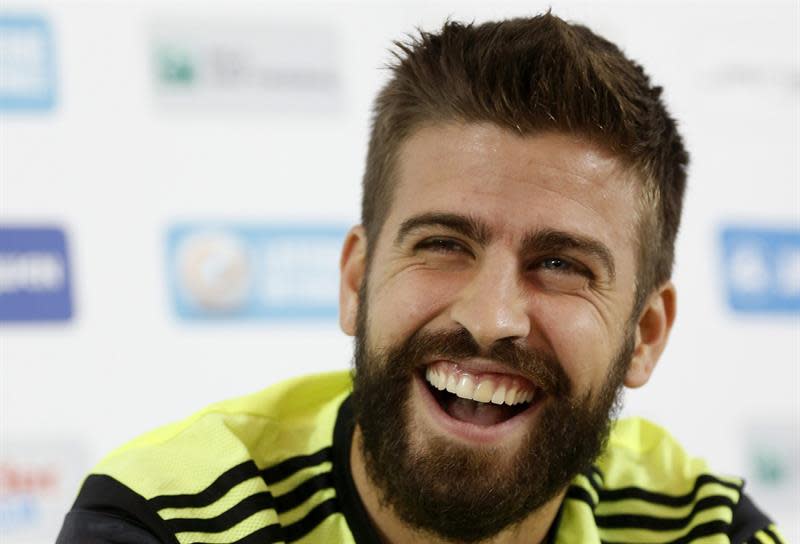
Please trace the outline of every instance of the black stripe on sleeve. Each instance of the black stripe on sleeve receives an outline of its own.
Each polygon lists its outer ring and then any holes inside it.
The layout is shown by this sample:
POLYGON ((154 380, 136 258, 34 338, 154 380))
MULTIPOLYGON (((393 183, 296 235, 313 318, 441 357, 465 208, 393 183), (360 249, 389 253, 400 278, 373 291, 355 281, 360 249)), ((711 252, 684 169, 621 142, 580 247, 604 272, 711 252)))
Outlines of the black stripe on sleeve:
POLYGON ((339 510, 336 498, 331 498, 314 507, 306 516, 296 522, 289 525, 284 528, 284 534, 286 542, 292 542, 301 539, 309 533, 329 516, 338 512, 339 510))
POLYGON ((295 508, 300 505, 320 490, 333 487, 331 476, 330 472, 325 472, 312 477, 285 494, 276 497, 275 504, 277 512, 283 513, 295 508))
POLYGON ((327 447, 313 454, 292 457, 278 464, 259 471, 254 462, 249 460, 239 464, 226 471, 207 487, 198 493, 190 494, 162 495, 150 499, 152 507, 157 510, 169 508, 194 508, 207 506, 217 501, 235 486, 247 480, 260 474, 268 486, 288 477, 302 469, 315 466, 329 460, 331 448, 327 447))
POLYGON ((254 514, 261 511, 273 509, 275 502, 270 492, 261 492, 246 497, 234 506, 219 515, 212 518, 176 518, 167 520, 166 524, 174 533, 189 532, 198 532, 215 533, 227 530, 254 514))
POLYGON ((179 544, 176 538, 146 499, 115 479, 108 475, 92 474, 86 478, 73 506, 73 510, 81 510, 111 514, 123 519, 131 521, 145 528, 165 543, 179 544))
POLYGON ((149 502, 156 511, 168 508, 176 508, 201 507, 208 506, 222 497, 236 485, 258 475, 259 471, 254 462, 250 460, 235 466, 223 473, 211 484, 199 493, 189 494, 163 495, 152 498, 149 502))
MULTIPOLYGON (((273 524, 259 529, 240 539, 230 543, 231 544, 265 544, 284 541, 283 530, 281 526, 277 524, 273 524)), ((207 544, 200 542, 196 542, 192 544, 207 544)))
MULTIPOLYGON (((685 535, 674 540, 670 541, 664 544, 687 544, 696 539, 717 534, 725 534, 728 527, 727 522, 720 520, 716 520, 700 524, 694 527, 685 535)), ((601 544, 626 544, 630 541, 609 541, 603 540, 601 544)))
POLYGON ((602 472, 596 466, 592 466, 587 476, 589 480, 593 482, 593 485, 596 485, 596 482, 592 475, 596 476, 600 481, 600 482, 604 482, 605 478, 602 472))
POLYGON ((326 447, 312 454, 296 456, 285 460, 275 465, 262 470, 261 474, 265 482, 269 485, 275 484, 288 477, 305 468, 312 467, 331 460, 331 447, 326 447))
MULTIPOLYGON (((604 489, 596 488, 601 502, 609 502, 630 499, 638 499, 661 505, 675 507, 686 506, 692 503, 695 499, 700 487, 708 483, 714 483, 739 491, 742 485, 725 481, 708 474, 702 474, 696 479, 692 490, 684 495, 674 496, 650 491, 634 486, 616 489, 604 489)), ((589 481, 594 483, 590 477, 589 481)))
POLYGON ((734 503, 730 498, 723 496, 710 496, 696 502, 691 511, 687 516, 679 518, 665 518, 652 516, 632 514, 606 515, 595 516, 597 526, 609 529, 629 529, 633 528, 657 531, 669 531, 681 529, 689 525, 696 515, 701 511, 721 506, 733 508, 734 503))
POLYGON ((691 542, 696 539, 717 534, 725 534, 729 526, 727 522, 720 520, 716 520, 700 524, 694 527, 684 536, 672 541, 667 544, 686 544, 691 542))
POLYGON ((279 513, 283 513, 297 507, 311 497, 318 491, 332 487, 330 473, 323 473, 310 478, 292 490, 280 496, 273 498, 270 492, 260 492, 247 497, 228 510, 212 518, 173 518, 165 522, 174 533, 189 532, 198 532, 215 533, 227 530, 254 514, 264 510, 275 510, 279 513))
POLYGON ((768 527, 764 527, 762 530, 777 544, 782 544, 783 540, 779 538, 777 534, 771 530, 772 529, 768 527))
POLYGON ((569 486, 566 496, 566 498, 576 499, 585 503, 594 511, 596 505, 595 505, 594 501, 589 492, 585 489, 576 485, 569 486))

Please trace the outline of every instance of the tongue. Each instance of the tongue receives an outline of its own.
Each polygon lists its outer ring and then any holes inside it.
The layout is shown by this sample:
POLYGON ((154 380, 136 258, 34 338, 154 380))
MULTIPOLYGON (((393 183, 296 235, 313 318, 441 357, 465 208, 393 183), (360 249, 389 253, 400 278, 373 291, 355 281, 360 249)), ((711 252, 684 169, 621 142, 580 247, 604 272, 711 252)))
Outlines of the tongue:
POLYGON ((480 426, 491 426, 502 422, 508 419, 514 414, 514 410, 511 406, 482 403, 470 400, 459 398, 454 398, 446 410, 450 416, 461 421, 480 426))

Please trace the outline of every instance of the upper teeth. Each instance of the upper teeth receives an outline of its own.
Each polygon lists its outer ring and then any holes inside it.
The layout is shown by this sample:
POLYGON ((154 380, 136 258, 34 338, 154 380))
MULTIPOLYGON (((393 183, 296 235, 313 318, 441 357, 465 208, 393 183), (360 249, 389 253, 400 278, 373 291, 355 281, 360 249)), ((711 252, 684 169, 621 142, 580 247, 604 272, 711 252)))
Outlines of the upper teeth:
POLYGON ((462 398, 484 403, 488 403, 513 405, 525 402, 530 402, 534 397, 535 391, 523 386, 519 381, 509 376, 492 375, 476 377, 470 374, 456 370, 450 365, 435 364, 428 367, 426 371, 426 380, 434 387, 440 390, 446 390, 462 398))

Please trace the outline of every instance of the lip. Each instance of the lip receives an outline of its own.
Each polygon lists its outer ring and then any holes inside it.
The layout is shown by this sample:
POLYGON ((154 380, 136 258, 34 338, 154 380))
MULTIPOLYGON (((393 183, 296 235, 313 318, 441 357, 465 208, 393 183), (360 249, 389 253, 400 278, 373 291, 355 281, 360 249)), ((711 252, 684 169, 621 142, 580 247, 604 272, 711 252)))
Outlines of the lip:
POLYGON ((531 383, 537 390, 542 391, 542 386, 529 376, 497 362, 489 359, 478 359, 454 360, 447 358, 433 358, 424 364, 422 372, 428 367, 434 364, 441 362, 455 365, 462 371, 476 376, 484 373, 495 374, 517 377, 531 383))
POLYGON ((485 427, 464 422, 453 418, 443 410, 429 389, 426 381, 420 373, 414 373, 414 387, 426 419, 441 432, 454 437, 463 442, 478 445, 498 445, 522 434, 522 428, 529 429, 533 420, 538 416, 539 408, 547 395, 539 394, 527 409, 501 423, 485 427))

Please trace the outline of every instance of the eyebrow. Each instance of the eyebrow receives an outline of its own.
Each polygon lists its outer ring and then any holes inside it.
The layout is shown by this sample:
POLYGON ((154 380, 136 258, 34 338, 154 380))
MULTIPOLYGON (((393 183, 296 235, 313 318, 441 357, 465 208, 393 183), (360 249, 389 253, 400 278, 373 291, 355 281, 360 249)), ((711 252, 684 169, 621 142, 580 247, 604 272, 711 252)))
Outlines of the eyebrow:
MULTIPOLYGON (((556 253, 566 250, 572 250, 587 254, 597 259, 605 269, 611 281, 615 278, 615 263, 612 253, 606 245, 599 241, 590 237, 553 229, 542 229, 529 232, 523 237, 520 249, 522 253, 556 253)), ((472 240, 483 246, 487 245, 493 238, 492 229, 484 222, 474 217, 451 213, 431 212, 413 216, 402 223, 395 238, 395 245, 400 245, 409 234, 418 229, 434 226, 444 227, 472 240)))
POLYGON ((491 231, 485 223, 473 217, 449 213, 432 212, 413 216, 402 223, 395 238, 395 245, 401 244, 408 234, 417 229, 434 226, 444 227, 460 234, 475 241, 481 245, 486 245, 492 238, 491 231))

